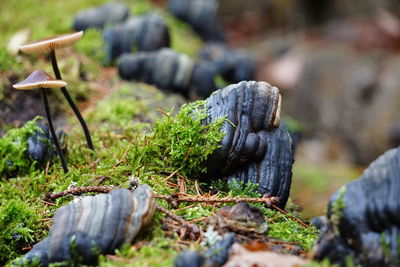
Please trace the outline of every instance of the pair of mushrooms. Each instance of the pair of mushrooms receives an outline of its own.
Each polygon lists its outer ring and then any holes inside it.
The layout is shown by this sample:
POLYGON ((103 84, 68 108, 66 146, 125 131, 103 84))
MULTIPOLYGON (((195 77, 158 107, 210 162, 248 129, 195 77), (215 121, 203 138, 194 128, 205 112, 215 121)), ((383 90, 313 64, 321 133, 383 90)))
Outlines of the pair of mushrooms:
POLYGON ((61 161, 64 173, 68 173, 68 168, 62 151, 53 126, 46 94, 46 90, 49 88, 60 88, 62 92, 78 119, 84 131, 88 146, 90 149, 94 150, 94 148, 88 128, 82 116, 68 92, 66 87, 67 83, 62 80, 61 74, 56 59, 55 50, 69 46, 80 40, 83 34, 83 30, 75 33, 60 35, 39 40, 20 46, 19 50, 24 53, 41 54, 48 53, 50 56, 54 73, 55 73, 56 79, 53 78, 43 71, 38 70, 29 75, 26 79, 19 83, 13 85, 14 88, 20 90, 27 90, 40 89, 45 110, 52 138, 55 145, 61 161))

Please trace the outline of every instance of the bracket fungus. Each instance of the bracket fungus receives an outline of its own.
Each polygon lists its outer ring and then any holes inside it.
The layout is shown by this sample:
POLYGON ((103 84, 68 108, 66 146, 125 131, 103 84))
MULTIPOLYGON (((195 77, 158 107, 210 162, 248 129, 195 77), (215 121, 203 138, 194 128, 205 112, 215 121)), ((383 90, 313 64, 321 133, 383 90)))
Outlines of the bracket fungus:
POLYGON ((61 161, 64 172, 67 173, 68 169, 65 158, 63 153, 55 131, 53 125, 49 108, 46 92, 46 88, 57 88, 64 87, 67 83, 62 80, 58 80, 54 79, 47 74, 43 71, 35 71, 26 78, 26 79, 19 83, 13 85, 14 88, 18 90, 29 90, 40 89, 41 91, 43 104, 45 109, 46 115, 48 122, 52 138, 55 145, 61 161))
POLYGON ((157 51, 147 52, 142 52, 134 54, 125 54, 120 57, 118 65, 119 75, 124 79, 133 80, 137 80, 152 84, 165 91, 169 90, 174 92, 178 92, 185 96, 197 96, 204 98, 208 96, 217 89, 214 80, 214 73, 201 65, 197 64, 186 55, 178 53, 168 48, 164 48, 157 51))
POLYGON ((208 124, 220 118, 226 118, 221 130, 226 133, 219 148, 215 150, 206 163, 207 170, 209 177, 224 177, 230 181, 234 179, 244 183, 251 182, 258 185, 257 191, 261 194, 279 197, 278 207, 284 208, 288 198, 291 184, 293 157, 293 147, 289 133, 280 123, 281 96, 278 89, 265 82, 244 81, 226 87, 212 94, 204 103, 209 116, 202 123, 208 124))
POLYGON ((192 27, 199 35, 202 39, 206 41, 217 42, 225 42, 225 36, 222 28, 219 22, 217 17, 218 1, 214 0, 168 0, 168 8, 171 13, 178 18, 192 26, 192 27))
POLYGON ((73 29, 77 31, 86 30, 90 28, 95 28, 102 29, 109 26, 117 24, 125 20, 129 17, 129 8, 126 4, 118 2, 111 2, 100 6, 83 10, 78 13, 74 18, 73 23, 73 29))
POLYGON ((313 255, 315 259, 320 260, 327 258, 333 263, 346 266, 346 258, 351 258, 356 265, 367 266, 398 266, 400 258, 399 250, 400 242, 400 218, 399 214, 400 208, 400 147, 388 151, 372 162, 359 179, 347 184, 335 193, 330 199, 327 210, 327 220, 319 220, 321 234, 313 249, 313 255))
MULTIPOLYGON (((28 43, 19 47, 20 51, 28 54, 43 53, 49 53, 51 59, 53 70, 57 80, 62 80, 61 74, 58 66, 56 57, 55 50, 58 49, 70 46, 75 43, 81 39, 83 35, 83 31, 78 32, 60 35, 55 36, 42 39, 28 43)), ((89 130, 79 110, 68 92, 67 88, 63 84, 60 88, 64 96, 73 110, 79 121, 83 129, 88 145, 90 149, 94 150, 94 147, 91 138, 89 130)))
POLYGON ((170 46, 170 35, 167 23, 165 21, 162 16, 157 13, 149 13, 136 17, 131 17, 125 21, 115 26, 104 31, 103 35, 106 45, 106 49, 108 57, 108 61, 111 62, 123 54, 132 52, 132 50, 143 51, 153 51, 170 46))
POLYGON ((74 260, 74 255, 79 255, 80 262, 75 264, 82 263, 86 265, 95 265, 99 254, 110 254, 114 252, 125 244, 131 244, 136 237, 151 223, 155 209, 155 198, 151 187, 147 185, 141 185, 132 192, 126 189, 115 189, 107 194, 99 194, 95 196, 87 196, 77 201, 63 206, 57 210, 54 216, 54 221, 47 238, 38 243, 22 258, 21 262, 24 266, 28 265, 37 259, 42 266, 47 266, 52 263, 74 260))
MULTIPOLYGON (((52 142, 52 136, 48 126, 44 124, 38 124, 38 128, 33 135, 28 138, 28 152, 31 159, 36 161, 40 163, 44 163, 55 157, 57 154, 53 147, 54 142, 52 142)), ((61 148, 65 148, 63 149, 66 150, 65 142, 63 142, 65 135, 64 131, 58 130, 56 132, 57 139, 59 140, 61 148)))
POLYGON ((230 48, 226 45, 219 43, 208 43, 199 51, 198 56, 201 62, 202 62, 211 68, 214 68, 216 73, 220 74, 225 81, 232 83, 237 83, 241 81, 254 80, 255 76, 255 72, 256 64, 254 58, 248 53, 244 51, 230 48))

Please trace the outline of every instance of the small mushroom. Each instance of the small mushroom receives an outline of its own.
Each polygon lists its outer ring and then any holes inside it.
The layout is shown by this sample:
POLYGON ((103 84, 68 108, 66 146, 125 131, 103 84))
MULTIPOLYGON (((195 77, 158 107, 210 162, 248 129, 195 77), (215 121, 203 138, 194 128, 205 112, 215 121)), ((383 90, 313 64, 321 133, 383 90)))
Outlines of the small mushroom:
MULTIPOLYGON (((42 39, 28 43, 19 47, 20 51, 28 54, 39 53, 49 53, 51 59, 53 70, 57 79, 62 80, 61 74, 58 66, 56 57, 55 50, 69 46, 82 39, 83 31, 73 33, 60 35, 59 35, 42 39)), ((89 130, 79 110, 72 99, 65 86, 61 86, 61 90, 64 96, 73 110, 79 121, 84 131, 88 146, 90 149, 94 150, 94 147, 91 138, 89 130)))
POLYGON ((64 173, 68 173, 68 168, 59 142, 52 123, 48 102, 46 94, 46 88, 55 88, 64 87, 67 83, 62 80, 56 80, 49 76, 46 72, 42 71, 35 71, 26 78, 26 79, 19 83, 13 85, 14 88, 18 90, 26 90, 41 89, 42 99, 44 106, 52 138, 55 145, 61 161, 64 173))

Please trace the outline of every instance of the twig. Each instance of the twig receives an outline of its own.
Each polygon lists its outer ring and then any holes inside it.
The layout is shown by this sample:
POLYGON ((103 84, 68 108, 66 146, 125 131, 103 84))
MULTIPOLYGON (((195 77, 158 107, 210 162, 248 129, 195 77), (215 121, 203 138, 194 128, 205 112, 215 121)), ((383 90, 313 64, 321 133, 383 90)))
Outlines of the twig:
POLYGON ((178 173, 178 170, 176 170, 173 172, 168 176, 164 179, 161 181, 164 181, 162 182, 167 181, 171 178, 177 173, 178 173))
POLYGON ((206 198, 199 196, 186 196, 174 195, 170 196, 160 195, 156 194, 155 197, 161 199, 163 199, 167 201, 172 203, 175 202, 190 202, 213 203, 234 203, 245 202, 260 203, 264 203, 268 206, 274 205, 274 204, 278 202, 278 197, 273 197, 251 198, 236 198, 232 197, 218 198, 206 198))
POLYGON ((183 177, 179 177, 178 179, 179 193, 184 194, 186 194, 187 190, 186 189, 185 179, 183 177))
POLYGON ((113 169, 117 167, 123 162, 126 160, 126 157, 129 151, 132 147, 132 146, 135 141, 133 141, 135 140, 131 141, 128 147, 124 152, 121 158, 113 167, 113 169))
POLYGON ((175 230, 176 233, 179 233, 179 239, 181 240, 185 238, 186 237, 192 240, 198 239, 198 235, 199 237, 201 235, 201 231, 197 225, 192 223, 188 222, 179 216, 178 216, 169 210, 164 208, 157 204, 156 203, 156 208, 160 211, 164 213, 171 218, 177 222, 182 226, 175 230))
POLYGON ((159 108, 157 108, 157 111, 170 118, 171 118, 171 115, 167 112, 159 108))
POLYGON ((92 192, 101 193, 107 193, 111 191, 115 187, 107 186, 89 186, 85 187, 78 187, 66 190, 58 193, 52 194, 50 193, 46 194, 43 198, 44 201, 48 201, 50 202, 55 200, 61 197, 63 197, 70 194, 75 195, 80 195, 86 193, 92 192))
POLYGON ((176 207, 176 204, 180 202, 215 203, 237 203, 244 202, 259 203, 263 203, 267 205, 267 206, 276 210, 288 217, 292 220, 298 222, 302 226, 306 228, 309 226, 298 218, 293 216, 289 214, 285 211, 277 206, 276 203, 278 203, 279 197, 272 197, 250 198, 236 198, 232 197, 218 198, 213 197, 207 198, 200 196, 184 196, 177 194, 171 196, 157 195, 156 193, 155 198, 163 199, 172 204, 176 207))
POLYGON ((302 226, 306 228, 309 226, 303 222, 303 221, 296 217, 289 214, 285 211, 274 204, 272 204, 271 207, 277 210, 281 213, 287 216, 292 220, 297 222, 302 226))
POLYGON ((55 204, 44 200, 42 199, 39 200, 45 204, 45 205, 54 206, 55 206, 55 204))
POLYGON ((185 157, 184 161, 187 161, 189 159, 190 155, 192 152, 194 148, 192 146, 187 153, 185 157))
POLYGON ((175 214, 169 210, 157 204, 156 203, 156 208, 160 211, 164 213, 168 216, 173 219, 179 223, 183 225, 188 225, 189 223, 179 216, 175 214))

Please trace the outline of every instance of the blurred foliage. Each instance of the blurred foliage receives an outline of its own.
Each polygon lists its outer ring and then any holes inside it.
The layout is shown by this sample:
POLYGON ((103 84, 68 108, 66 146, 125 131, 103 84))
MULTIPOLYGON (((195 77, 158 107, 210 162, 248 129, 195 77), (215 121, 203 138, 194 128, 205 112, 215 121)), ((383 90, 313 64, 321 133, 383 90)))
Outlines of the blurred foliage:
POLYGON ((89 29, 84 32, 84 35, 82 39, 78 42, 77 42, 75 47, 77 51, 78 52, 83 54, 89 57, 94 59, 95 61, 105 63, 106 59, 106 53, 105 49, 103 49, 105 46, 104 41, 102 37, 102 32, 98 29, 89 29))
POLYGON ((300 159, 297 158, 293 166, 293 176, 292 181, 291 196, 294 201, 303 208, 302 215, 306 218, 310 218, 324 214, 330 195, 340 188, 342 185, 351 181, 358 177, 361 173, 361 169, 346 164, 334 163, 317 164, 300 159))

